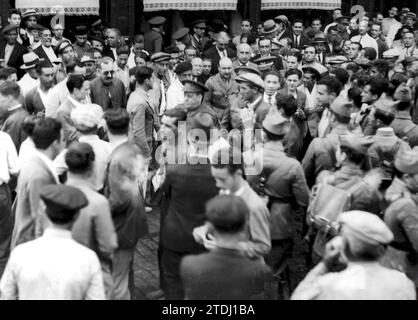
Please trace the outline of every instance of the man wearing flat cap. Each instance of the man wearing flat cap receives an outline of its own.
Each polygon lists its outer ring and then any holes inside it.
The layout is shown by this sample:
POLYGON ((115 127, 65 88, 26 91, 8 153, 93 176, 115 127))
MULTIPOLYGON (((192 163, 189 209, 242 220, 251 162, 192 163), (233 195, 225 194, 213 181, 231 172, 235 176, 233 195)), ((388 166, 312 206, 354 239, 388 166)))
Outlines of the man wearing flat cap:
POLYGON ((171 58, 170 54, 163 52, 157 52, 151 56, 151 61, 153 64, 152 69, 153 67, 154 73, 152 78, 153 84, 153 88, 149 91, 150 99, 151 106, 153 107, 156 114, 155 120, 158 121, 158 116, 163 114, 166 109, 167 101, 166 96, 166 92, 170 84, 170 77, 168 72, 169 64, 171 58))
MULTIPOLYGON (((221 129, 228 132, 232 129, 232 120, 235 115, 243 115, 242 112, 250 116, 253 120, 248 122, 249 128, 247 129, 255 129, 260 128, 263 121, 270 109, 270 105, 263 100, 264 86, 264 82, 260 76, 254 73, 247 73, 242 74, 235 79, 238 84, 239 92, 239 98, 231 100, 231 104, 226 111, 225 111, 221 120, 221 129)), ((246 128, 243 122, 242 127, 246 128)))
POLYGON ((10 24, 6 26, 1 30, 2 37, 6 40, 0 42, 0 59, 4 59, 4 65, 15 68, 17 71, 18 80, 24 75, 24 70, 21 70, 20 67, 23 63, 23 55, 28 52, 26 48, 22 45, 17 42, 18 31, 18 25, 10 24))
POLYGON ((198 51, 202 54, 204 49, 207 45, 210 40, 205 34, 207 27, 207 21, 205 20, 195 20, 197 21, 193 21, 191 25, 193 30, 193 34, 191 40, 191 45, 192 45, 199 50, 198 51))
POLYGON ((328 242, 323 260, 313 269, 309 273, 292 294, 291 300, 416 300, 416 293, 413 283, 401 272, 382 266, 379 261, 394 238, 393 234, 381 219, 371 213, 362 211, 348 211, 339 215, 340 235, 328 242), (346 267, 340 272, 342 266, 346 267))
POLYGON ((403 271, 415 283, 415 287, 418 288, 418 186, 418 146, 411 150, 405 150, 398 152, 395 158, 394 165, 398 172, 399 172, 386 192, 385 198, 389 205, 385 211, 384 216, 384 220, 394 234, 394 240, 387 253, 386 259, 383 259, 385 265, 403 271))
POLYGON ((144 35, 144 47, 146 51, 150 53, 150 55, 154 54, 154 53, 162 51, 163 47, 163 39, 162 35, 164 31, 164 23, 166 22, 166 18, 160 16, 156 16, 147 21, 151 25, 151 30, 144 35))
POLYGON ((0 292, 3 299, 36 300, 104 300, 105 296, 102 272, 99 260, 95 252, 72 239, 71 232, 72 227, 78 216, 79 210, 87 206, 88 200, 81 191, 73 187, 62 185, 44 185, 39 192, 41 198, 46 206, 46 214, 51 222, 51 227, 47 228, 41 237, 18 246, 13 250, 0 283, 0 292))

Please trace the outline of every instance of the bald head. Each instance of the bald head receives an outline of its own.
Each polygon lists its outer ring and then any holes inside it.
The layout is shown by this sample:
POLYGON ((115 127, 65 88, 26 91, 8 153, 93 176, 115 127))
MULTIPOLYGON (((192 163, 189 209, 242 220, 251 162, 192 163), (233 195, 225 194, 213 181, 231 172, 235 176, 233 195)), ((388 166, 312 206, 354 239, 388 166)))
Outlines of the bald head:
POLYGON ((232 72, 232 62, 230 58, 224 57, 220 59, 219 64, 219 73, 222 78, 225 79, 229 80, 231 76, 232 72))
POLYGON ((238 59, 241 64, 247 64, 251 56, 251 48, 248 44, 244 43, 242 43, 238 45, 237 50, 237 55, 238 59))
POLYGON ((226 47, 229 43, 230 39, 227 33, 222 31, 223 32, 219 32, 218 36, 217 34, 216 45, 219 51, 222 51, 226 49, 226 47))

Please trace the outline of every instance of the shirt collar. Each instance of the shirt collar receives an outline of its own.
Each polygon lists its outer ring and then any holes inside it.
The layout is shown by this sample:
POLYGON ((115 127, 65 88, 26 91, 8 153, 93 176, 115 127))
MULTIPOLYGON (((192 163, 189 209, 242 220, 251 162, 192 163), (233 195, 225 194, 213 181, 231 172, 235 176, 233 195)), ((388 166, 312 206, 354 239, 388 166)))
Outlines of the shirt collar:
POLYGON ((44 231, 44 232, 43 236, 46 237, 60 238, 67 239, 72 239, 72 236, 71 231, 62 229, 48 228, 44 231))
POLYGON ((9 108, 8 109, 9 113, 10 112, 18 109, 22 107, 22 104, 19 104, 13 107, 9 108))
POLYGON ((73 98, 72 99, 71 95, 68 95, 68 98, 76 108, 80 108, 84 106, 83 104, 77 101, 73 98))

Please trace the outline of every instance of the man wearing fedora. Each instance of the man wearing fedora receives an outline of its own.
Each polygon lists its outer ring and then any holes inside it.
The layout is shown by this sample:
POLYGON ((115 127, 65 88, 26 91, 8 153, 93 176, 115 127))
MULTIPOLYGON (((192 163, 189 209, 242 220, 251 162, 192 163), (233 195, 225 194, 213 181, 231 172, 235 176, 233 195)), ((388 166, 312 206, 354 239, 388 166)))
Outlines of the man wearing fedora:
POLYGON ((284 15, 280 15, 274 18, 274 22, 276 23, 277 28, 277 32, 276 39, 279 41, 284 38, 291 38, 292 32, 288 27, 289 27, 289 22, 288 18, 284 15))
POLYGON ((145 50, 151 55, 158 52, 162 51, 164 46, 162 34, 163 35, 164 22, 166 22, 166 18, 159 16, 151 18, 148 22, 152 29, 144 35, 144 40, 145 50))
POLYGON ((25 71, 25 75, 17 82, 21 89, 21 94, 25 97, 27 93, 38 85, 38 80, 39 76, 36 71, 36 64, 40 61, 38 56, 34 52, 30 52, 23 55, 23 63, 20 68, 20 69, 25 71))
POLYGON ((0 59, 4 59, 4 65, 15 68, 17 72, 18 79, 22 78, 25 72, 19 68, 23 63, 23 54, 27 53, 27 49, 23 46, 17 42, 17 32, 18 26, 13 24, 9 24, 1 30, 2 35, 6 42, 0 42, 0 59))

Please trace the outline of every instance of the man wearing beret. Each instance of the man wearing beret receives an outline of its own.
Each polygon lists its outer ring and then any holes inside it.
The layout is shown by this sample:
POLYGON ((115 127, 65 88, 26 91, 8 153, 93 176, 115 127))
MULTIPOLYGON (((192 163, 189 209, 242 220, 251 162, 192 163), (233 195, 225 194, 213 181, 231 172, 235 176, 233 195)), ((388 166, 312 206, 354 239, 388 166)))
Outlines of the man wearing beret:
POLYGON ((309 273, 292 294, 291 300, 416 300, 416 293, 413 283, 401 272, 389 269, 381 265, 378 260, 384 255, 388 245, 394 240, 394 235, 381 219, 371 213, 360 211, 343 212, 339 217, 340 235, 328 242, 323 260, 313 269, 309 273), (345 267, 341 272, 343 266, 345 267))
POLYGON ((41 237, 17 246, 12 252, 5 271, 0 283, 0 291, 2 299, 18 300, 104 300, 105 296, 103 278, 100 263, 96 254, 91 250, 72 239, 71 232, 72 227, 78 216, 79 210, 83 208, 88 204, 88 200, 81 191, 73 187, 62 185, 48 184, 40 188, 39 193, 46 206, 46 214, 51 222, 51 227, 47 228, 41 237))
POLYGON ((27 53, 27 49, 23 46, 17 42, 17 38, 18 34, 17 32, 18 26, 11 24, 5 26, 1 31, 3 37, 6 41, 5 42, 1 41, 0 44, 0 59, 4 59, 4 65, 15 68, 17 70, 18 80, 24 75, 24 70, 21 70, 20 67, 23 63, 23 55, 27 53))
POLYGON ((411 150, 405 150, 398 152, 395 158, 394 164, 398 172, 391 185, 386 191, 385 198, 389 205, 385 211, 384 216, 384 220, 394 234, 394 240, 391 246, 388 250, 386 259, 384 259, 385 265, 403 271, 415 283, 415 287, 418 288, 418 146, 411 150))
POLYGON ((154 54, 154 53, 162 51, 163 47, 163 36, 162 38, 164 23, 166 22, 166 18, 160 16, 156 16, 149 20, 148 22, 151 26, 152 29, 144 35, 144 40, 145 50, 150 53, 150 55, 154 54))

